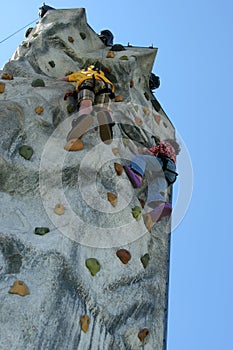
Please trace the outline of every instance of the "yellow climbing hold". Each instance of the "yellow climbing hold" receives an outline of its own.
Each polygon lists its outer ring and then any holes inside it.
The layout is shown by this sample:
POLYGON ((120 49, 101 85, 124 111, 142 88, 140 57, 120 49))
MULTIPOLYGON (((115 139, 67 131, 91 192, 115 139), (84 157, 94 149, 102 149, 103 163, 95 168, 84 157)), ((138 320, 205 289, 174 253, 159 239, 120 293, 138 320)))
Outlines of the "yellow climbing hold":
POLYGON ((159 126, 161 120, 161 116, 158 114, 154 114, 154 119, 159 126))
POLYGON ((110 52, 109 50, 106 56, 106 58, 114 58, 115 57, 115 53, 114 52, 110 50, 110 52))
POLYGON ((117 148, 113 148, 112 151, 114 155, 118 155, 119 153, 119 149, 117 148))
POLYGON ((30 294, 30 292, 28 288, 24 282, 20 280, 16 280, 13 285, 9 291, 10 294, 17 294, 21 296, 25 296, 30 294))
POLYGON ((63 205, 59 203, 57 204, 56 205, 54 209, 54 212, 58 215, 63 215, 65 211, 65 209, 63 205))
POLYGON ((39 115, 44 111, 44 108, 42 106, 38 106, 35 108, 35 112, 39 115))
POLYGON ((118 95, 116 96, 115 97, 115 102, 122 102, 123 100, 122 96, 118 95))

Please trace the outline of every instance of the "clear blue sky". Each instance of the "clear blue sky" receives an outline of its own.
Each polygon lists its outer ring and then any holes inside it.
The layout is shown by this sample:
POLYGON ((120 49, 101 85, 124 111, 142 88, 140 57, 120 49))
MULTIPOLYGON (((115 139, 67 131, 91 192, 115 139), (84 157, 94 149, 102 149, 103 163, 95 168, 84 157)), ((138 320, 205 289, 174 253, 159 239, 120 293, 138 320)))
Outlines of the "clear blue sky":
MULTIPOLYGON (((56 8, 73 8, 82 7, 86 8, 88 24, 97 32, 106 28, 111 30, 115 37, 114 42, 126 45, 130 42, 134 46, 148 46, 152 44, 159 49, 153 71, 161 78, 161 86, 155 93, 163 108, 174 124, 188 149, 192 161, 194 176, 194 185, 192 199, 185 217, 173 233, 172 240, 170 279, 168 338, 168 350, 227 350, 232 348, 233 340, 232 328, 233 324, 233 268, 232 207, 232 154, 230 154, 233 127, 232 114, 233 49, 232 44, 233 22, 233 0, 198 0, 194 1, 174 0, 161 1, 153 0, 138 1, 134 0, 102 1, 87 0, 79 1, 49 1, 48 4, 56 8)), ((37 18, 38 10, 42 3, 38 1, 15 1, 1 1, 0 23, 1 27, 0 41, 37 18)), ((1 44, 0 67, 10 58, 17 47, 24 39, 26 29, 1 44)))

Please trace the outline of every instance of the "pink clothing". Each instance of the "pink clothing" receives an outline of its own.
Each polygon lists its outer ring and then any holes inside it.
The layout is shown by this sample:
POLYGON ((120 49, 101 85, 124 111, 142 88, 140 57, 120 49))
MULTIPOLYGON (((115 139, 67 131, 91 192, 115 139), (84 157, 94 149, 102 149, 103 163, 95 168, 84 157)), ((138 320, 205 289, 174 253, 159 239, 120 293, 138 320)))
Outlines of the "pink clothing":
POLYGON ((174 147, 169 143, 165 141, 160 141, 158 142, 157 142, 156 146, 152 146, 148 148, 154 155, 159 157, 160 156, 164 156, 170 158, 176 165, 176 153, 174 147))

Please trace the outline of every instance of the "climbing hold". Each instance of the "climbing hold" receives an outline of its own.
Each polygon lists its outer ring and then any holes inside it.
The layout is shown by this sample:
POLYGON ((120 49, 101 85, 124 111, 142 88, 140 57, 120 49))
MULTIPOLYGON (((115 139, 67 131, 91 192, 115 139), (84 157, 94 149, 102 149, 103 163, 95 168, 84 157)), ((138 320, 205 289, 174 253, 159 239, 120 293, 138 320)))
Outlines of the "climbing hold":
POLYGON ((122 51, 126 50, 124 46, 120 44, 115 44, 111 47, 111 51, 122 51))
POLYGON ((74 40, 72 36, 68 36, 68 40, 71 44, 72 42, 73 44, 74 40))
POLYGON ((142 329, 140 332, 139 330, 138 337, 139 338, 141 342, 146 338, 147 335, 148 337, 149 331, 147 328, 142 329))
POLYGON ((139 197, 139 201, 140 203, 142 208, 144 208, 145 204, 145 200, 144 200, 140 198, 139 197))
POLYGON ((13 78, 13 74, 9 73, 3 73, 1 77, 1 79, 8 80, 13 80, 14 76, 13 78))
POLYGON ((34 38, 36 38, 39 34, 36 33, 31 36, 34 38))
POLYGON ((117 196, 114 194, 110 192, 107 193, 108 200, 114 208, 115 206, 116 208, 117 202, 117 196))
POLYGON ((0 82, 0 93, 4 93, 5 89, 5 83, 0 82))
POLYGON ((147 100, 149 100, 150 99, 148 93, 146 92, 145 91, 144 95, 147 100))
POLYGON ((134 105, 134 108, 136 112, 137 112, 139 108, 138 105, 134 105))
POLYGON ((88 268, 92 276, 95 276, 100 270, 100 264, 98 260, 94 258, 90 258, 88 259, 87 259, 85 263, 87 268, 88 268))
POLYGON ((84 148, 84 144, 83 144, 82 140, 78 139, 73 139, 69 140, 64 146, 64 149, 67 151, 79 151, 83 149, 84 148))
POLYGON ((67 111, 70 115, 71 114, 76 111, 76 107, 74 105, 70 104, 68 105, 67 106, 67 111))
POLYGON ((123 264, 128 264, 129 260, 130 262, 131 256, 131 255, 129 251, 125 249, 121 249, 117 251, 116 254, 119 259, 120 259, 123 264))
POLYGON ((90 322, 90 319, 88 315, 84 315, 80 317, 81 328, 84 333, 86 333, 88 330, 90 322))
POLYGON ((154 119, 159 126, 161 120, 161 116, 158 114, 154 114, 154 119))
POLYGON ((114 155, 118 155, 119 153, 119 149, 117 148, 113 148, 112 151, 114 155))
POLYGON ((32 81, 31 86, 36 87, 44 87, 45 85, 44 81, 41 79, 36 79, 32 81))
POLYGON ((65 211, 65 209, 63 205, 59 203, 55 205, 54 212, 58 215, 63 215, 65 211))
POLYGON ((128 56, 124 55, 119 58, 121 60, 128 60, 128 56))
POLYGON ((10 294, 17 294, 21 296, 25 296, 30 294, 30 292, 28 288, 24 282, 20 280, 16 280, 13 285, 9 291, 10 294))
POLYGON ((122 102, 123 100, 122 96, 118 95, 116 95, 115 98, 115 102, 122 102))
POLYGON ((40 235, 44 235, 49 232, 50 232, 50 229, 46 227, 36 227, 34 231, 35 234, 40 235))
POLYGON ((44 108, 42 106, 38 106, 35 108, 35 112, 39 115, 44 111, 44 108))
POLYGON ((119 177, 123 172, 123 166, 122 165, 118 163, 114 163, 114 167, 117 174, 119 177))
POLYGON ((133 88, 134 86, 134 81, 132 80, 130 80, 130 88, 133 88))
POLYGON ((50 61, 48 62, 51 67, 54 68, 55 66, 55 62, 54 61, 50 61))
POLYGON ((25 145, 21 145, 23 146, 20 146, 18 150, 20 155, 27 160, 30 160, 33 154, 33 150, 32 147, 25 145))
POLYGON ((110 52, 109 50, 106 56, 106 58, 114 58, 115 57, 115 53, 114 52, 110 50, 110 52))
POLYGON ((142 259, 140 259, 144 268, 144 270, 147 266, 149 262, 150 258, 149 254, 147 253, 140 258, 142 259))
POLYGON ((86 38, 86 34, 84 32, 80 32, 80 36, 82 40, 85 40, 86 38))
POLYGON ((140 207, 138 206, 134 206, 136 207, 132 208, 132 214, 134 218, 138 221, 140 220, 142 215, 142 211, 140 207))
POLYGON ((143 122, 141 118, 139 117, 135 117, 134 120, 136 125, 140 126, 140 124, 141 126, 143 122))
POLYGON ((145 115, 150 115, 151 112, 149 108, 145 107, 144 106, 143 111, 145 115))

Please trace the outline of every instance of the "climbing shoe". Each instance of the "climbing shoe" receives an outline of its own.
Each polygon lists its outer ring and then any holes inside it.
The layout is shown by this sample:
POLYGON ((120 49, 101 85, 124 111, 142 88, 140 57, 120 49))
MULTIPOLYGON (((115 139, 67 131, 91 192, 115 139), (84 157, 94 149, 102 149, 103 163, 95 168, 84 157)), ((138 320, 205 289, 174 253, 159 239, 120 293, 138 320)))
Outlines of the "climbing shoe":
POLYGON ((162 218, 170 215, 172 211, 172 207, 170 203, 167 202, 157 207, 148 213, 144 214, 143 217, 144 223, 148 230, 150 230, 156 222, 159 222, 162 218))
POLYGON ((86 114, 84 114, 73 120, 72 123, 72 128, 68 134, 66 139, 69 141, 73 139, 80 139, 86 131, 90 128, 93 123, 94 120, 92 115, 86 114))
POLYGON ((131 166, 125 166, 123 167, 128 177, 134 188, 138 188, 141 187, 142 183, 142 179, 129 167, 131 166))
POLYGON ((113 122, 109 112, 105 111, 99 111, 97 114, 98 124, 99 122, 100 137, 102 141, 106 144, 111 144, 112 142, 113 137, 113 133, 112 129, 115 124, 115 122, 113 122))

